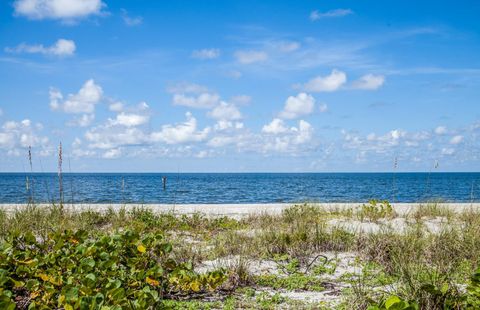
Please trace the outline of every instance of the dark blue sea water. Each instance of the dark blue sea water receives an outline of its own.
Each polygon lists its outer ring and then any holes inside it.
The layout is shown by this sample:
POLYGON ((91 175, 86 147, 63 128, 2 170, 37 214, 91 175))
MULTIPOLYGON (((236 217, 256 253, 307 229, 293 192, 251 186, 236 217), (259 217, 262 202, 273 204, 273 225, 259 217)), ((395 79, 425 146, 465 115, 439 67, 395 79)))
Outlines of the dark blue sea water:
MULTIPOLYGON (((372 199, 385 199, 395 202, 421 202, 435 200, 450 202, 480 202, 480 173, 304 173, 208 173, 156 174, 84 173, 63 174, 64 201, 80 203, 261 203, 288 202, 360 202, 372 199), (166 190, 162 185, 162 175, 167 177, 166 190)), ((0 173, 0 203, 27 203, 32 193, 35 202, 59 201, 59 183, 57 174, 51 173, 34 174, 14 173, 0 173), (29 182, 29 191, 26 187, 27 175, 29 182)))

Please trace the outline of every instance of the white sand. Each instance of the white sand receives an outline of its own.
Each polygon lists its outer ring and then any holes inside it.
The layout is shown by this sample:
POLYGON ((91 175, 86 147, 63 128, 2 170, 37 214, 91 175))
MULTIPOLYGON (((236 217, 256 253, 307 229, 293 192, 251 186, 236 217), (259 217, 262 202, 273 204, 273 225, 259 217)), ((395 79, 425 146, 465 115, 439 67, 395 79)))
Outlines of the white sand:
MULTIPOLYGON (((225 216, 238 217, 247 216, 253 214, 279 214, 284 210, 292 206, 294 204, 287 204, 273 203, 271 204, 175 204, 84 204, 65 204, 63 208, 73 211, 81 211, 90 210, 104 212, 110 209, 117 211, 123 208, 127 210, 135 208, 135 207, 149 209, 155 212, 174 212, 177 214, 189 214, 200 213, 212 216, 225 216)), ((457 213, 472 209, 480 210, 480 203, 438 203, 438 207, 445 208, 457 213)), ((357 209, 362 203, 315 203, 309 205, 314 205, 329 211, 344 209, 357 209)), ((396 213, 401 216, 409 214, 421 206, 427 204, 413 203, 394 203, 392 205, 396 213)), ((0 204, 0 209, 9 212, 14 212, 26 208, 27 204, 0 204)), ((51 204, 38 204, 37 207, 45 208, 51 206, 51 204)))

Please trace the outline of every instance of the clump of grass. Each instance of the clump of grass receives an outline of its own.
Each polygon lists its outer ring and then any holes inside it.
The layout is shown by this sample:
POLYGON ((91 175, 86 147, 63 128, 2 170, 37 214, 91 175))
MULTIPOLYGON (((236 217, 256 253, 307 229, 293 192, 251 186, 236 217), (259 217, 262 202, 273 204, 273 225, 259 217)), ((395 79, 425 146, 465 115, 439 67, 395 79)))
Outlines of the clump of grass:
POLYGON ((357 215, 362 222, 366 219, 377 222, 379 219, 388 218, 392 218, 396 216, 396 214, 393 208, 389 202, 385 200, 384 201, 380 201, 373 199, 366 204, 362 204, 359 211, 358 210, 357 215))
POLYGON ((412 216, 415 220, 420 221, 424 218, 444 217, 448 219, 450 219, 454 217, 454 212, 446 207, 441 205, 437 203, 428 203, 424 204, 421 204, 416 208, 412 214, 412 216))

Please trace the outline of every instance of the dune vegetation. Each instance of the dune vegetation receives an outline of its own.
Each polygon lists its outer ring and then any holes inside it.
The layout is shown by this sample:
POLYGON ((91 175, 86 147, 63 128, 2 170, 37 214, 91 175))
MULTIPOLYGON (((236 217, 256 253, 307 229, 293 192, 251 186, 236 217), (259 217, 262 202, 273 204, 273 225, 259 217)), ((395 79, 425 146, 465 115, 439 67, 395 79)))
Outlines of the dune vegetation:
POLYGON ((308 204, 292 206, 279 215, 259 214, 239 218, 206 216, 201 214, 181 215, 153 212, 147 208, 125 206, 121 210, 73 212, 56 204, 48 208, 30 205, 13 212, 0 211, 0 309, 236 309, 240 308, 283 309, 474 309, 480 307, 480 273, 477 269, 480 257, 480 213, 473 210, 455 213, 434 204, 427 204, 404 216, 398 216, 388 202, 373 201, 353 209, 326 210, 308 204))

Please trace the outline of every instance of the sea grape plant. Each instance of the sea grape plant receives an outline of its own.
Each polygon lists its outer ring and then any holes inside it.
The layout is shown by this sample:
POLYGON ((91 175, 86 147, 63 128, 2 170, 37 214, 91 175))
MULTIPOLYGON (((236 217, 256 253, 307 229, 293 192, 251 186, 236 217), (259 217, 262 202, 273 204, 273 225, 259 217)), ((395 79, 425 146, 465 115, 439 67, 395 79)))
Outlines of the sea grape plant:
POLYGON ((174 298, 179 295, 212 291, 218 288, 226 279, 225 271, 219 270, 200 275, 194 272, 191 264, 185 263, 180 264, 171 258, 172 245, 164 239, 163 235, 158 233, 140 234, 130 230, 112 234, 104 234, 92 237, 85 231, 66 231, 51 233, 45 240, 41 240, 31 233, 21 234, 10 234, 0 245, 0 309, 50 309, 54 308, 73 309, 155 309, 165 298, 174 298))

